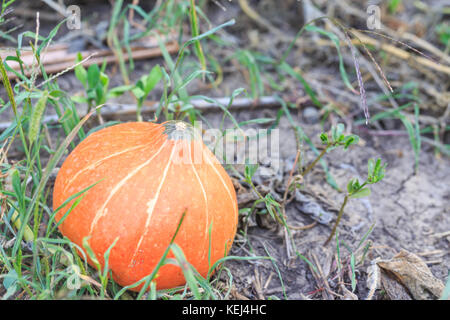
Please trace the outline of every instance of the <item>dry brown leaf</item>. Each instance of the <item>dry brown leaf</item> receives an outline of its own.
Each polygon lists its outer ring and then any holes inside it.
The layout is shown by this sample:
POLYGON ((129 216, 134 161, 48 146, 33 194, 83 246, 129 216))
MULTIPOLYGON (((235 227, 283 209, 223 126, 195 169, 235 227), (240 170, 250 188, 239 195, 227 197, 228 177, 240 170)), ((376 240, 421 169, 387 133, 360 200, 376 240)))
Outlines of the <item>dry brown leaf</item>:
POLYGON ((438 299, 442 294, 444 287, 443 283, 432 274, 425 262, 416 255, 402 249, 396 256, 389 260, 382 260, 377 263, 381 269, 382 277, 381 282, 390 297, 396 299, 408 299, 408 296, 418 300, 438 299), (398 282, 401 286, 397 286, 394 282, 398 282))
POLYGON ((381 283, 381 287, 384 291, 386 296, 391 300, 414 300, 406 288, 397 280, 396 276, 389 271, 384 270, 380 268, 381 270, 381 277, 380 281, 381 283))

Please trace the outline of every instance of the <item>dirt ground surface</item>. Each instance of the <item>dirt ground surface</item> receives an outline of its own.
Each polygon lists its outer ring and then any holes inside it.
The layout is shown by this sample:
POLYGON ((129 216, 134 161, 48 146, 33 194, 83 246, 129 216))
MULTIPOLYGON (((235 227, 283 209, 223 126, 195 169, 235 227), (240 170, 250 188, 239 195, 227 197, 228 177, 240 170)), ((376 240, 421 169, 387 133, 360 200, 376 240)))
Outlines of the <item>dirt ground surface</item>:
MULTIPOLYGON (((442 281, 446 279, 450 262, 448 231, 446 236, 440 235, 449 230, 450 217, 448 209, 450 190, 441 184, 449 175, 449 159, 436 159, 431 150, 422 153, 418 173, 414 173, 412 149, 404 147, 409 143, 407 137, 392 138, 361 135, 364 146, 353 147, 350 152, 332 151, 327 158, 331 173, 343 189, 350 178, 366 176, 367 159, 379 157, 388 162, 386 177, 382 182, 372 187, 372 195, 368 198, 353 200, 347 205, 338 236, 351 247, 355 247, 374 223, 375 227, 370 236, 373 245, 364 264, 358 270, 356 295, 361 298, 367 297, 367 269, 376 258, 389 259, 403 249, 422 256, 428 262, 433 274, 442 281), (334 159, 340 159, 337 164, 334 159)), ((317 283, 307 263, 300 259, 289 259, 284 233, 262 228, 252 220, 248 229, 247 242, 238 237, 231 253, 237 255, 272 256, 276 261, 282 277, 282 283, 272 261, 230 261, 227 265, 232 270, 237 292, 252 300, 273 295, 283 299, 286 293, 287 299, 301 299, 316 291, 323 284, 317 283), (240 239, 245 245, 240 247, 240 239)), ((298 191, 306 196, 306 200, 297 196, 287 207, 288 222, 293 225, 309 225, 316 220, 304 212, 302 205, 315 203, 333 216, 333 221, 317 225, 306 230, 292 230, 297 250, 310 259, 316 256, 326 278, 330 277, 336 251, 335 242, 323 247, 344 196, 326 183, 325 175, 319 166, 307 180, 304 189, 298 191)), ((261 184, 267 186, 272 184, 272 190, 279 190, 278 195, 282 199, 285 185, 295 157, 296 143, 293 131, 288 121, 280 121, 280 134, 281 166, 279 172, 270 172, 261 177, 261 184)), ((305 125, 300 114, 296 121, 317 144, 321 128, 318 124, 305 125)), ((239 121, 256 116, 244 112, 235 115, 239 121)), ((250 195, 238 192, 238 198, 243 206, 250 195)), ((307 163, 314 157, 310 152, 307 163)), ((321 297, 320 293, 310 297, 321 297)), ((212 116, 208 119, 215 123, 212 116)))
MULTIPOLYGON (((350 289, 351 283, 350 253, 346 246, 353 250, 373 225, 368 241, 372 244, 367 253, 360 249, 355 259, 365 258, 357 266, 355 275, 356 287, 353 294, 361 300, 369 296, 370 286, 369 272, 377 258, 388 261, 403 249, 424 259, 434 276, 446 284, 450 264, 450 190, 449 186, 450 160, 444 155, 436 156, 434 147, 428 144, 422 146, 418 170, 414 172, 414 153, 407 135, 375 135, 362 125, 352 127, 351 131, 361 137, 360 143, 347 151, 333 150, 324 157, 339 187, 345 190, 348 180, 355 177, 366 178, 368 159, 380 157, 388 163, 385 179, 371 187, 372 195, 367 198, 349 200, 339 227, 340 253, 344 268, 341 277, 337 276, 336 255, 336 241, 323 245, 330 232, 345 194, 334 189, 327 183, 322 166, 316 166, 290 200, 286 208, 288 224, 295 226, 304 226, 303 230, 291 230, 297 251, 314 264, 318 270, 313 270, 304 259, 292 253, 292 244, 288 243, 283 229, 275 228, 273 222, 253 217, 246 221, 241 221, 240 229, 230 254, 240 256, 271 256, 274 260, 230 260, 226 264, 233 276, 232 296, 237 299, 266 299, 272 297, 292 299, 335 299, 356 297, 341 288, 340 278, 350 289), (325 215, 320 218, 309 213, 308 206, 322 209, 325 215)), ((270 192, 279 199, 283 198, 286 183, 296 155, 296 138, 291 125, 284 116, 278 126, 279 132, 281 166, 277 171, 261 165, 255 176, 255 183, 262 193, 270 192)), ((212 5, 208 16, 215 25, 234 17, 237 22, 225 35, 234 39, 237 45, 249 46, 267 53, 276 51, 272 33, 258 27, 234 4, 230 4, 226 13, 212 5), (253 35, 245 30, 250 25, 255 31, 253 35)), ((302 48, 292 53, 291 61, 301 61, 307 77, 331 85, 338 75, 336 58, 310 48, 302 48)), ((249 87, 242 72, 233 69, 230 63, 219 88, 206 90, 198 80, 189 86, 189 94, 202 94, 214 97, 228 96, 235 88, 249 87)), ((313 141, 315 145, 320 145, 319 135, 323 130, 320 111, 314 108, 311 102, 305 101, 293 115, 295 121, 313 141)), ((291 11, 278 8, 288 16, 266 15, 269 20, 281 30, 286 30, 286 34, 293 35, 303 23, 291 11)), ((277 108, 253 108, 249 110, 231 112, 239 122, 262 117, 276 118, 277 108)), ((58 78, 61 88, 75 94, 82 90, 82 86, 71 72, 58 78)), ((344 105, 345 110, 359 110, 359 97, 355 96, 349 99, 347 95, 327 91, 330 96, 344 105)), ((132 80, 137 79, 157 63, 164 64, 163 59, 138 61, 132 80)), ((244 209, 256 199, 249 188, 237 188, 239 207, 244 209)), ((88 19, 91 27, 109 13, 103 9, 108 4, 95 4, 88 19)), ((305 90, 297 83, 286 88, 285 95, 302 98, 305 90)), ((220 124, 222 113, 205 112, 204 116, 214 126, 220 124)), ((123 84, 116 67, 108 67, 112 80, 111 86, 123 84)), ((381 93, 379 87, 369 80, 366 89, 369 98, 381 93)), ((408 81, 393 69, 386 76, 396 82, 408 81)), ((315 156, 305 143, 304 164, 310 163, 315 156)), ((389 129, 402 129, 401 121, 393 120, 382 125, 389 129)), ((373 299, 396 298, 379 289, 373 299)), ((25 30, 34 30, 33 18, 23 19, 25 30)), ((0 115, 0 122, 11 121, 11 114, 5 112, 0 115)), ((435 110, 425 110, 430 116, 443 114, 438 105, 435 110)), ((128 95, 117 100, 117 103, 135 103, 128 95)), ((158 100, 162 87, 152 93, 151 100, 158 100)), ((42 22, 42 31, 53 26, 53 21, 42 22)), ((49 7, 40 7, 42 11, 51 14, 49 7)), ((343 53, 351 61, 350 50, 343 53)), ((220 49, 212 46, 212 55, 220 49)), ((151 114, 146 114, 145 119, 151 119, 151 114)), ((36 10, 32 5, 28 10, 36 10)), ((265 12, 261 4, 260 12, 265 12)), ((407 7, 402 14, 407 15, 407 7)))

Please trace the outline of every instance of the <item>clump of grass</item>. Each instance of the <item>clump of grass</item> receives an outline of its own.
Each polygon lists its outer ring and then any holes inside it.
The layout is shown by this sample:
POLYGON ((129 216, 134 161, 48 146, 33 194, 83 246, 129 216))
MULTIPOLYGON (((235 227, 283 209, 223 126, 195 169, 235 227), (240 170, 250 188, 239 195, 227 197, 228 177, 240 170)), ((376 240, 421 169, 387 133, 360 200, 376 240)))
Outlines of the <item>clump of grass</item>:
POLYGON ((343 279, 345 273, 348 269, 348 278, 350 278, 351 292, 355 292, 356 287, 357 283, 356 275, 356 271, 358 267, 363 265, 368 253, 373 245, 371 241, 368 238, 372 232, 374 228, 375 224, 373 224, 363 236, 353 250, 345 241, 339 239, 339 235, 337 231, 335 235, 336 247, 336 274, 332 279, 337 278, 339 283, 345 283, 343 279), (342 251, 342 247, 348 251, 348 255, 345 257, 342 251))
MULTIPOLYGON (((85 295, 100 298, 118 299, 137 298, 181 298, 212 299, 230 295, 231 284, 223 287, 218 278, 213 277, 213 270, 226 273, 232 279, 231 272, 222 264, 228 260, 269 259, 265 257, 225 257, 210 267, 207 277, 203 277, 189 264, 180 248, 172 241, 155 270, 135 285, 143 285, 141 291, 134 297, 127 292, 130 287, 120 288, 113 280, 108 265, 108 259, 114 242, 103 255, 105 263, 102 268, 89 245, 88 238, 83 241, 84 248, 78 247, 60 235, 57 230, 58 226, 82 200, 84 195, 93 185, 73 195, 59 208, 53 211, 49 205, 51 192, 50 180, 60 160, 76 142, 87 137, 82 125, 109 99, 128 92, 133 94, 138 102, 137 119, 142 121, 141 108, 149 93, 161 79, 165 87, 160 110, 168 119, 189 117, 194 122, 196 114, 191 106, 177 111, 172 107, 181 101, 187 105, 191 97, 186 90, 189 82, 208 71, 198 69, 183 79, 178 69, 182 66, 185 53, 192 43, 198 48, 200 41, 212 35, 218 30, 234 22, 231 21, 201 34, 196 33, 194 38, 183 44, 175 62, 167 53, 163 55, 170 69, 157 66, 134 84, 110 88, 105 63, 100 67, 92 64, 87 70, 81 65, 81 57, 75 63, 75 74, 86 90, 85 97, 71 97, 59 88, 57 81, 58 75, 49 78, 40 62, 43 54, 60 27, 62 22, 46 37, 30 32, 21 36, 16 57, 9 57, 0 62, 0 74, 10 101, 2 107, 13 109, 14 120, 9 128, 0 137, 7 151, 13 144, 25 154, 25 159, 18 161, 12 165, 3 158, 1 191, 3 204, 0 234, 2 238, 14 240, 10 246, 0 247, 0 279, 7 292, 3 298, 24 297, 43 299, 68 298, 79 298, 85 295), (6 72, 14 72, 6 62, 13 60, 21 62, 20 49, 24 37, 30 37, 36 42, 32 49, 36 61, 34 68, 41 71, 44 80, 39 87, 35 85, 37 71, 32 72, 32 77, 26 77, 24 72, 16 72, 20 82, 13 87, 6 72), (187 281, 188 286, 158 293, 154 280, 160 267, 168 263, 175 264, 181 267, 187 281), (57 145, 50 138, 48 125, 42 122, 44 111, 52 105, 60 119, 54 129, 63 129, 62 141, 57 145), (79 118, 74 102, 88 105, 88 113, 84 118, 79 118), (55 215, 62 210, 66 210, 61 220, 56 224, 55 215), (88 257, 95 262, 96 268, 89 267, 86 262, 88 257), (64 205, 74 200, 73 204, 67 209, 64 205), (168 251, 172 253, 175 258, 167 258, 168 251)), ((117 48, 121 43, 115 29, 125 21, 125 12, 132 8, 144 16, 144 12, 136 7, 122 8, 122 1, 116 1, 108 39, 117 48)), ((168 13, 177 5, 175 1, 169 1, 146 16, 149 26, 153 23, 152 17, 165 20, 172 28, 175 22, 168 13)), ((122 72, 126 83, 128 70, 123 63, 122 72)), ((149 29, 138 36, 144 36, 153 30, 149 29)), ((95 130, 106 125, 101 123, 95 130)), ((178 18, 182 16, 183 12, 178 12, 178 18)))

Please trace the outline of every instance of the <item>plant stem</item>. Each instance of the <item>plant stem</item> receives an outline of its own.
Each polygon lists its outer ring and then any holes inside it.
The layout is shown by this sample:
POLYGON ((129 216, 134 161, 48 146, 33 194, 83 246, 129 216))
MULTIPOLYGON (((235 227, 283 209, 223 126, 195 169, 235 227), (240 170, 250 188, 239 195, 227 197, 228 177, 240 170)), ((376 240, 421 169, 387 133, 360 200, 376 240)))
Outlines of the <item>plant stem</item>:
POLYGON ((294 163, 292 168, 290 172, 290 173, 286 187, 286 189, 283 198, 283 206, 285 205, 287 197, 288 191, 289 193, 289 188, 291 184, 292 176, 293 178, 293 173, 297 164, 301 151, 302 150, 298 149, 294 163))
POLYGON ((330 145, 327 145, 326 147, 317 157, 305 170, 303 173, 303 177, 315 166, 320 159, 324 156, 328 149, 330 145))
POLYGON ((137 108, 137 120, 138 122, 142 122, 143 121, 142 112, 142 107, 143 101, 138 101, 137 108))
POLYGON ((338 215, 337 219, 333 228, 327 240, 325 241, 324 246, 328 244, 329 242, 333 237, 336 231, 338 225, 342 217, 344 210, 344 208, 347 202, 350 195, 348 193, 345 197, 339 212, 338 215))

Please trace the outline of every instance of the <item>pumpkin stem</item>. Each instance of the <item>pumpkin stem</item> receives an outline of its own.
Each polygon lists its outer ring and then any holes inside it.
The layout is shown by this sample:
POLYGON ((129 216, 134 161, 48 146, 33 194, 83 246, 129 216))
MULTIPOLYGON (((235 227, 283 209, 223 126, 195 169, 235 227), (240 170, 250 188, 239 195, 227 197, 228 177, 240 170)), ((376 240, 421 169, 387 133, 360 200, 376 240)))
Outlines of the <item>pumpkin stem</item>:
POLYGON ((162 123, 165 129, 163 133, 167 135, 170 140, 199 140, 200 136, 197 129, 189 123, 179 120, 170 120, 162 123))

